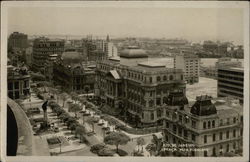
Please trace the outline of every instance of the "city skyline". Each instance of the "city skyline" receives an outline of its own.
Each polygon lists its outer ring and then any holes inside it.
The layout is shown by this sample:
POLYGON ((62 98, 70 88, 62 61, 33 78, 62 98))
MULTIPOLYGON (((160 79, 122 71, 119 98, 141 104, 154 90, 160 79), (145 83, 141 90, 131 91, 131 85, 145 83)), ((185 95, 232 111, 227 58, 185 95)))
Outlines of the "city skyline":
POLYGON ((161 38, 182 38, 198 42, 205 40, 209 40, 232 41, 236 44, 243 44, 243 10, 239 9, 219 8, 220 9, 210 8, 205 8, 201 9, 197 8, 188 9, 182 8, 110 8, 81 8, 37 7, 20 7, 18 8, 9 8, 8 21, 8 34, 17 31, 25 33, 29 35, 86 35, 91 34, 99 36, 104 36, 108 34, 114 37, 138 37, 161 38), (57 23, 51 26, 51 22, 55 22, 57 23))

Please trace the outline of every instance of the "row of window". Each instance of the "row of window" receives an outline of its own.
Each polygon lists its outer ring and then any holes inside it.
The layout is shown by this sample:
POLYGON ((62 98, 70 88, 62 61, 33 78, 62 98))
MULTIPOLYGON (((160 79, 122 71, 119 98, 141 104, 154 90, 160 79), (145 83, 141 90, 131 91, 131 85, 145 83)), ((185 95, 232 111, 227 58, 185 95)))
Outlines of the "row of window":
MULTIPOLYGON (((233 131, 227 130, 224 134, 223 132, 219 132, 217 136, 217 133, 214 133, 212 136, 212 141, 214 142, 218 140, 223 140, 225 139, 236 138, 237 135, 235 134, 237 133, 236 130, 236 129, 231 130, 233 131), (231 133, 231 137, 230 135, 231 133), (219 139, 218 138, 219 136, 219 139)), ((203 138, 203 142, 206 144, 208 141, 208 135, 204 135, 203 138)), ((241 137, 243 132, 241 128, 240 133, 240 135, 241 137)))
POLYGON ((244 79, 239 77, 233 77, 219 74, 218 75, 219 78, 223 78, 233 80, 240 81, 244 81, 244 79))

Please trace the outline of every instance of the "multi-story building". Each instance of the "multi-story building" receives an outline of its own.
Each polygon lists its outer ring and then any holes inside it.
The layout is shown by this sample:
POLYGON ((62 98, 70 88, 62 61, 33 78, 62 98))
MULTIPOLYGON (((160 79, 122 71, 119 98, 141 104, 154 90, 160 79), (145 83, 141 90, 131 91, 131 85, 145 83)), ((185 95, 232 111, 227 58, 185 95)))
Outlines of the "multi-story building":
POLYGON ((81 93, 86 93, 93 92, 94 88, 95 76, 95 69, 89 69, 87 65, 83 65, 83 57, 80 52, 74 51, 69 51, 63 53, 60 59, 56 60, 53 65, 53 80, 55 83, 64 87, 66 91, 73 91, 81 93))
POLYGON ((53 70, 53 66, 54 62, 58 59, 58 55, 56 54, 51 54, 45 62, 45 73, 46 81, 47 79, 50 83, 53 79, 53 74, 54 76, 53 70))
POLYGON ((191 84, 199 82, 200 68, 200 58, 196 55, 192 53, 186 51, 182 51, 181 54, 175 56, 174 59, 174 68, 178 69, 182 69, 184 73, 184 77, 187 82, 187 83, 191 84))
POLYGON ((125 120, 138 126, 154 126, 162 124, 161 115, 163 108, 167 101, 168 94, 172 91, 177 91, 185 95, 185 83, 183 73, 181 69, 166 68, 166 66, 153 63, 147 62, 148 58, 144 50, 134 47, 130 47, 120 52, 120 59, 113 58, 97 62, 95 95, 102 100, 102 102, 107 109, 111 111, 113 110, 119 112, 115 115, 123 116, 125 120))
POLYGON ((201 67, 201 71, 204 77, 207 77, 217 79, 218 77, 218 68, 236 67, 240 68, 241 66, 242 68, 242 63, 240 61, 236 60, 232 60, 231 58, 223 57, 224 58, 219 58, 217 62, 216 61, 215 66, 203 67, 201 67))
POLYGON ((42 37, 34 40, 33 47, 33 66, 35 70, 40 71, 44 74, 45 68, 45 64, 44 64, 47 59, 48 59, 49 55, 54 54, 58 54, 59 57, 63 52, 64 50, 64 41, 62 40, 54 39, 56 40, 45 38, 46 37, 42 37))
POLYGON ((30 66, 32 65, 32 61, 33 55, 32 57, 33 51, 33 47, 29 46, 31 47, 27 47, 25 51, 25 63, 30 66))
POLYGON ((106 44, 107 48, 106 46, 106 51, 105 51, 108 58, 113 57, 117 57, 118 55, 118 51, 115 45, 111 42, 107 42, 106 44))
POLYGON ((23 67, 15 67, 11 65, 8 65, 7 70, 8 76, 7 74, 8 90, 8 97, 12 99, 18 99, 22 97, 27 97, 30 93, 30 76, 28 73, 27 68, 23 67))
POLYGON ((228 96, 233 97, 239 99, 241 103, 243 103, 244 95, 244 70, 243 68, 233 67, 219 67, 218 70, 218 76, 217 89, 217 93, 218 97, 223 97, 228 96))
POLYGON ((163 136, 164 141, 161 151, 165 151, 168 156, 227 156, 234 154, 242 153, 242 146, 243 124, 242 107, 237 100, 233 100, 229 98, 221 98, 213 99, 209 96, 201 96, 197 97, 195 102, 186 103, 181 105, 180 104, 179 94, 174 93, 168 96, 168 102, 163 113, 164 123, 163 136))
POLYGON ((8 41, 8 49, 11 50, 21 50, 21 51, 25 50, 28 46, 28 36, 25 34, 17 32, 14 32, 9 36, 8 41))

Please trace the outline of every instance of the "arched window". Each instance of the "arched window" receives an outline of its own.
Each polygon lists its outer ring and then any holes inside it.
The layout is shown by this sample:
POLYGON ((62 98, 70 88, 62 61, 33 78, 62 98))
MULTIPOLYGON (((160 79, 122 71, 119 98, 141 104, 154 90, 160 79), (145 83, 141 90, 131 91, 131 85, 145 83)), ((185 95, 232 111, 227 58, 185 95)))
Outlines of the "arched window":
POLYGON ((173 75, 170 75, 169 79, 172 80, 173 80, 173 75))
POLYGON ((163 80, 166 81, 167 79, 167 77, 165 76, 163 76, 163 80))
POLYGON ((159 76, 157 76, 157 80, 158 82, 161 81, 161 77, 159 76))
POLYGON ((151 113, 151 120, 154 120, 154 113, 151 113))
POLYGON ((213 120, 212 122, 212 126, 214 129, 215 125, 215 120, 213 120))
POLYGON ((203 129, 206 129, 206 122, 203 122, 203 129))
POLYGON ((149 102, 149 107, 153 107, 154 103, 153 99, 152 101, 151 99, 149 102))

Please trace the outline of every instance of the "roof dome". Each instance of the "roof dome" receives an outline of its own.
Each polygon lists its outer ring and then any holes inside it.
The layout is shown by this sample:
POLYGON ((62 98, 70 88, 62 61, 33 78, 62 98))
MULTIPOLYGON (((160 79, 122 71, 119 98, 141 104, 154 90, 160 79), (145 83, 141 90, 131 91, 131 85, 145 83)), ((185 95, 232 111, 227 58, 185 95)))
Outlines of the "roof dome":
POLYGON ((147 58, 148 56, 146 53, 146 51, 135 46, 129 46, 128 48, 123 50, 123 51, 120 52, 120 57, 131 58, 147 58))
POLYGON ((217 110, 215 106, 211 101, 211 97, 209 96, 200 96, 196 98, 197 101, 195 103, 191 108, 190 112, 195 115, 201 116, 205 116, 212 115, 217 113, 217 110))
POLYGON ((68 52, 64 52, 61 57, 64 63, 69 64, 74 64, 81 63, 83 59, 83 57, 79 52, 75 51, 66 51, 68 52))
POLYGON ((167 100, 167 104, 171 106, 182 106, 188 104, 188 100, 186 96, 181 92, 171 92, 168 97, 167 100))

